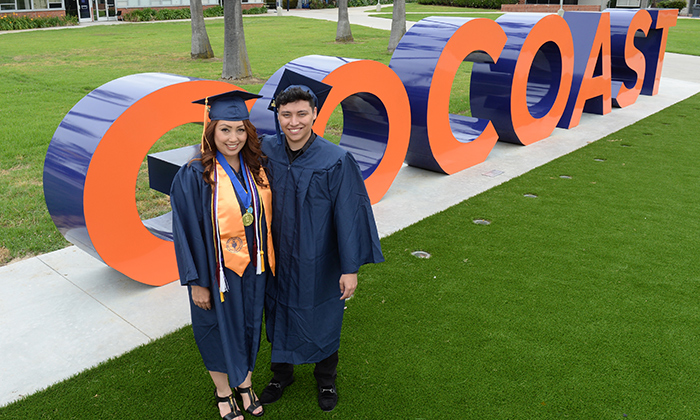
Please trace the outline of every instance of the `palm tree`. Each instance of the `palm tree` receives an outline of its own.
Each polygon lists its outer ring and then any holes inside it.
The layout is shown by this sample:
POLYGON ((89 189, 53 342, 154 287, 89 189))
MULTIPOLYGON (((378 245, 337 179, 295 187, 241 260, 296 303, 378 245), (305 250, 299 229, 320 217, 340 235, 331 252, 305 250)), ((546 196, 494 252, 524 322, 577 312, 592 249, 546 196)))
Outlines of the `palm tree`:
POLYGON ((392 54, 406 31, 405 0, 394 0, 393 5, 392 23, 390 37, 387 50, 392 54))
POLYGON ((206 59, 214 57, 214 53, 207 34, 203 14, 202 0, 190 0, 191 22, 192 37, 191 40, 191 59, 206 59))
POLYGON ((241 4, 241 0, 224 0, 224 55, 222 77, 224 79, 239 79, 253 76, 249 58, 247 52, 244 33, 241 4))
POLYGON ((338 0, 338 20, 336 38, 336 42, 353 42, 354 40, 351 31, 348 14, 348 0, 338 0))

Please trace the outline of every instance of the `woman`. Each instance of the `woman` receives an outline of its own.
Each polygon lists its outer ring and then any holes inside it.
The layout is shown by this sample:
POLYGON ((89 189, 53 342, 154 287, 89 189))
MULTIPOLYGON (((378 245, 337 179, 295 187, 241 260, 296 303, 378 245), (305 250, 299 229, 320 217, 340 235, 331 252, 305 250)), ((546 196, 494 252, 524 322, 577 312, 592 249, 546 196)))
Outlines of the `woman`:
POLYGON ((244 420, 233 395, 232 386, 241 400, 244 410, 255 416, 263 415, 263 408, 251 387, 251 377, 260 343, 265 286, 268 275, 274 275, 274 253, 269 232, 272 212, 270 187, 262 163, 262 154, 255 127, 250 123, 245 101, 260 96, 240 91, 233 91, 193 102, 209 106, 209 121, 202 137, 201 155, 179 169, 171 188, 174 242, 181 283, 188 287, 194 336, 204 362, 216 387, 215 395, 221 416, 226 420, 244 420))

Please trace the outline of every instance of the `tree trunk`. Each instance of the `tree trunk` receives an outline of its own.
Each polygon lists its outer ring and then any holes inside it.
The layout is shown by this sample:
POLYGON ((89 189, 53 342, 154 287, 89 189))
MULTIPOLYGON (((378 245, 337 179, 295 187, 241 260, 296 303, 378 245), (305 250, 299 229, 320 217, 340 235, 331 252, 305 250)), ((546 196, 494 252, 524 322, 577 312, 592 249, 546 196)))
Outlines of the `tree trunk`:
POLYGON ((224 79, 239 79, 253 76, 250 63, 247 51, 245 41, 241 4, 241 0, 224 0, 224 55, 222 77, 224 79))
POLYGON ((391 53, 393 53, 401 39, 406 32, 405 0, 394 0, 393 5, 393 11, 390 38, 387 50, 391 53))
POLYGON ((338 0, 338 20, 336 37, 335 42, 353 42, 354 40, 351 31, 348 14, 348 0, 338 0))
POLYGON ((190 0, 191 22, 191 29, 192 33, 191 44, 191 59, 206 59, 214 57, 214 53, 207 34, 203 14, 202 0, 190 0))

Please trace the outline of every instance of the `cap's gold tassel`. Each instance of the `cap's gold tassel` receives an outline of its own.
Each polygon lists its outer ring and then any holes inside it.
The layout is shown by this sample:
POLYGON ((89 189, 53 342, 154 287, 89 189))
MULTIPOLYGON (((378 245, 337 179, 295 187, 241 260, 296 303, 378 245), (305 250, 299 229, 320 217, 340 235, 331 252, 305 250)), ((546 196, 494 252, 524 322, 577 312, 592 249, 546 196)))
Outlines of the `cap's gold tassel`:
POLYGON ((206 97, 205 100, 204 112, 203 121, 203 129, 201 138, 200 153, 203 155, 205 151, 205 147, 206 143, 205 138, 205 134, 207 123, 208 117, 208 113, 210 108, 208 104, 208 97, 206 97))

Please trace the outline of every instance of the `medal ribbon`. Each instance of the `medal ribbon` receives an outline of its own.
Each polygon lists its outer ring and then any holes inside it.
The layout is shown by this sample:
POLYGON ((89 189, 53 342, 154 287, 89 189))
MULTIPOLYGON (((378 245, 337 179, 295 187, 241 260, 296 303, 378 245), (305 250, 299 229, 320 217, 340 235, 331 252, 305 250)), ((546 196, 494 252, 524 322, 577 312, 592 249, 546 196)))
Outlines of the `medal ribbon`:
POLYGON ((255 193, 252 194, 254 223, 256 264, 256 274, 260 274, 265 271, 264 264, 264 258, 261 243, 262 245, 262 231, 261 222, 262 220, 260 212, 261 207, 260 204, 260 198, 258 189, 253 177, 250 173, 249 168, 242 163, 242 168, 244 172, 244 178, 246 181, 248 186, 248 190, 255 193))
MULTIPOLYGON (((249 209, 251 202, 251 197, 248 191, 247 193, 243 186, 225 158, 221 152, 217 151, 217 160, 231 180, 231 181, 236 192, 240 198, 245 209, 249 209)), ((244 172, 244 179, 248 184, 249 173, 243 169, 246 167, 239 152, 239 157, 241 168, 244 172)), ((249 191, 251 191, 249 187, 249 191)))

